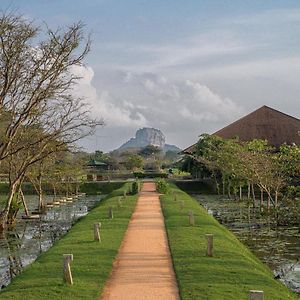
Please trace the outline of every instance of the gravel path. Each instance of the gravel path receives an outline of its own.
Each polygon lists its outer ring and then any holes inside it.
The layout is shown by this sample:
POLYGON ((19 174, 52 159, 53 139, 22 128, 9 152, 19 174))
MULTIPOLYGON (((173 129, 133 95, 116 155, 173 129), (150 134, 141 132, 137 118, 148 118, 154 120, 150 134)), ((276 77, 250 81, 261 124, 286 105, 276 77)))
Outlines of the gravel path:
POLYGON ((134 300, 153 299, 157 300, 162 299, 166 300, 173 299, 180 299, 176 280, 169 249, 164 222, 159 200, 159 196, 155 189, 155 184, 152 182, 144 183, 133 215, 130 222, 119 252, 114 264, 113 270, 105 286, 104 291, 100 299, 102 300, 113 299, 123 299, 134 300))

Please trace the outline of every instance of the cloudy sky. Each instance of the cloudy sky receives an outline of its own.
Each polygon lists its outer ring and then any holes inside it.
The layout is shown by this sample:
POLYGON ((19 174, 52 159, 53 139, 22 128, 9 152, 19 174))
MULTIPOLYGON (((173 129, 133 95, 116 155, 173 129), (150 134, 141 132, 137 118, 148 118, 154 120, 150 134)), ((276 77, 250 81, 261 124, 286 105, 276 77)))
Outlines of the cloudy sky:
POLYGON ((96 135, 86 140, 82 143, 89 152, 98 149, 108 151, 118 147, 132 136, 139 127, 153 127, 161 129, 166 136, 167 142, 184 148, 195 142, 201 133, 211 133, 263 105, 267 105, 299 118, 300 112, 300 0, 293 0, 179 0, 31 0, 1 0, 0 5, 1 10, 16 10, 40 24, 43 20, 52 28, 69 24, 81 20, 86 24, 86 31, 92 33, 92 50, 86 61, 86 68, 75 70, 83 77, 75 92, 84 96, 93 107, 92 114, 105 120, 106 126, 98 129, 96 135))

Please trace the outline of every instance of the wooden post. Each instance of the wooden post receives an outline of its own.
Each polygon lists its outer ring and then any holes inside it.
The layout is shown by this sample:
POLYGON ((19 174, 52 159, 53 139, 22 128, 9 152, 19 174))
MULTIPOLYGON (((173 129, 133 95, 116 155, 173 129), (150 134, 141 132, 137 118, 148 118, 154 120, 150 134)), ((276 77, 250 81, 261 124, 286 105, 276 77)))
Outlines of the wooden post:
POLYGON ((194 216, 192 211, 190 211, 189 214, 189 225, 194 226, 195 224, 194 216))
POLYGON ((213 234, 206 234, 207 244, 207 256, 212 257, 213 255, 213 234))
POLYGON ((68 284, 73 285, 73 280, 71 271, 70 262, 73 261, 73 254, 63 254, 63 278, 64 282, 68 284))
POLYGON ((109 207, 108 214, 109 218, 112 219, 113 219, 113 208, 111 207, 109 207))
POLYGON ((250 290, 249 293, 249 300, 263 300, 264 298, 264 292, 262 291, 254 290, 250 290))
POLYGON ((100 242, 101 242, 101 238, 100 233, 101 223, 95 223, 94 226, 94 240, 100 242))

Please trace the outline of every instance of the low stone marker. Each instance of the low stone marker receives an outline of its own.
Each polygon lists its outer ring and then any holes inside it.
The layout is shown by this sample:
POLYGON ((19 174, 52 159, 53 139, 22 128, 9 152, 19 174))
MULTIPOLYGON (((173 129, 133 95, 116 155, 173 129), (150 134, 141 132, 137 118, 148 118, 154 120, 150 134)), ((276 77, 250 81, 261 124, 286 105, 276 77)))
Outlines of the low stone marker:
POLYGON ((113 219, 113 208, 111 207, 109 207, 108 214, 109 218, 112 219, 113 219))
POLYGON ((264 292, 262 291, 254 290, 250 290, 249 293, 249 300, 263 300, 264 298, 264 292))
POLYGON ((213 255, 213 234, 206 234, 207 244, 207 256, 212 257, 213 255))
POLYGON ((95 223, 94 226, 94 240, 100 242, 101 242, 101 238, 100 233, 101 223, 95 223))
POLYGON ((71 270, 70 264, 73 260, 73 254, 63 254, 63 278, 64 282, 68 284, 73 285, 73 280, 71 270))
POLYGON ((190 211, 188 215, 189 215, 189 225, 194 226, 195 224, 194 215, 192 211, 190 211))

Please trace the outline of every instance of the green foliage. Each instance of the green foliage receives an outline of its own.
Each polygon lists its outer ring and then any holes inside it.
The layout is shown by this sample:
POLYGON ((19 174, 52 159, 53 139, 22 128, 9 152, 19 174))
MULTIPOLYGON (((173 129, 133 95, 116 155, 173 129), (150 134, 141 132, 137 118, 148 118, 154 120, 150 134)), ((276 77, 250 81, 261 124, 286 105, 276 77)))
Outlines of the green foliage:
POLYGON ((95 195, 100 192, 102 194, 108 194, 112 192, 113 190, 118 189, 125 183, 122 181, 117 182, 113 181, 115 182, 84 182, 80 187, 80 191, 86 193, 90 195, 95 195))
POLYGON ((161 193, 162 194, 166 194, 168 191, 169 185, 165 179, 157 179, 156 182, 156 188, 157 192, 161 193))
POLYGON ((273 279, 273 275, 271 271, 256 258, 235 236, 208 214, 204 208, 197 203, 197 201, 171 184, 170 192, 166 195, 161 196, 161 203, 163 211, 171 253, 182 300, 199 299, 210 299, 214 300, 225 299, 235 299, 244 300, 248 299, 248 294, 251 289, 264 291, 266 300, 295 299, 299 298, 290 291, 280 282, 273 279), (213 257, 206 257, 206 241, 205 236, 208 232, 214 234, 214 253, 213 257), (192 210, 195 218, 195 226, 188 226, 188 212, 192 210), (175 191, 179 201, 174 203, 173 194, 175 191), (184 200, 184 207, 180 205, 184 200))
MULTIPOLYGON (((283 145, 278 149, 269 146, 267 140, 260 140, 256 139, 248 142, 241 142, 236 139, 223 139, 217 136, 204 134, 200 138, 197 144, 197 148, 194 156, 194 160, 201 165, 204 165, 211 173, 212 178, 214 178, 216 186, 219 192, 219 184, 222 182, 224 193, 226 186, 229 198, 232 192, 236 195, 239 189, 246 185, 258 186, 263 191, 268 194, 275 208, 278 207, 279 194, 287 187, 292 177, 296 177, 300 175, 300 147, 296 145, 283 145)), ((200 167, 200 170, 204 169, 200 167)))
POLYGON ((118 200, 129 187, 128 183, 121 188, 112 192, 109 196, 102 200, 98 206, 92 210, 89 214, 78 221, 65 236, 46 252, 40 255, 36 261, 25 269, 21 274, 16 277, 8 287, 0 291, 0 298, 19 300, 25 299, 29 300, 44 299, 50 300, 63 299, 67 300, 82 299, 98 299, 111 272, 114 260, 116 256, 136 203, 137 196, 127 196, 126 200, 122 202, 122 207, 118 207, 118 200), (63 283, 62 278, 62 255, 66 253, 72 253, 74 256, 74 260, 71 264, 72 272, 74 283, 71 287, 63 283), (93 241, 93 224, 100 221, 101 223, 101 243, 93 241), (107 213, 109 207, 114 207, 114 218, 110 220, 107 213))
POLYGON ((141 169, 143 165, 143 159, 140 155, 134 154, 129 154, 125 163, 126 168, 129 170, 141 169))
POLYGON ((133 182, 131 186, 131 193, 134 195, 139 193, 140 189, 140 181, 137 180, 133 182))
POLYGON ((211 194, 215 194, 215 192, 212 181, 187 181, 183 180, 183 181, 176 180, 175 184, 181 189, 188 193, 200 193, 211 194))
POLYGON ((22 207, 22 203, 18 201, 19 195, 19 193, 15 193, 12 200, 11 205, 11 209, 12 211, 16 211, 20 209, 22 207))
POLYGON ((291 199, 300 198, 300 186, 288 186, 287 193, 287 197, 291 199))
POLYGON ((168 174, 166 173, 156 173, 152 172, 147 173, 141 172, 134 172, 133 174, 135 178, 140 178, 138 179, 147 178, 167 178, 168 176, 168 174))
POLYGON ((140 150, 138 154, 144 157, 155 156, 160 154, 161 152, 160 148, 156 146, 152 145, 147 145, 147 146, 140 150))

